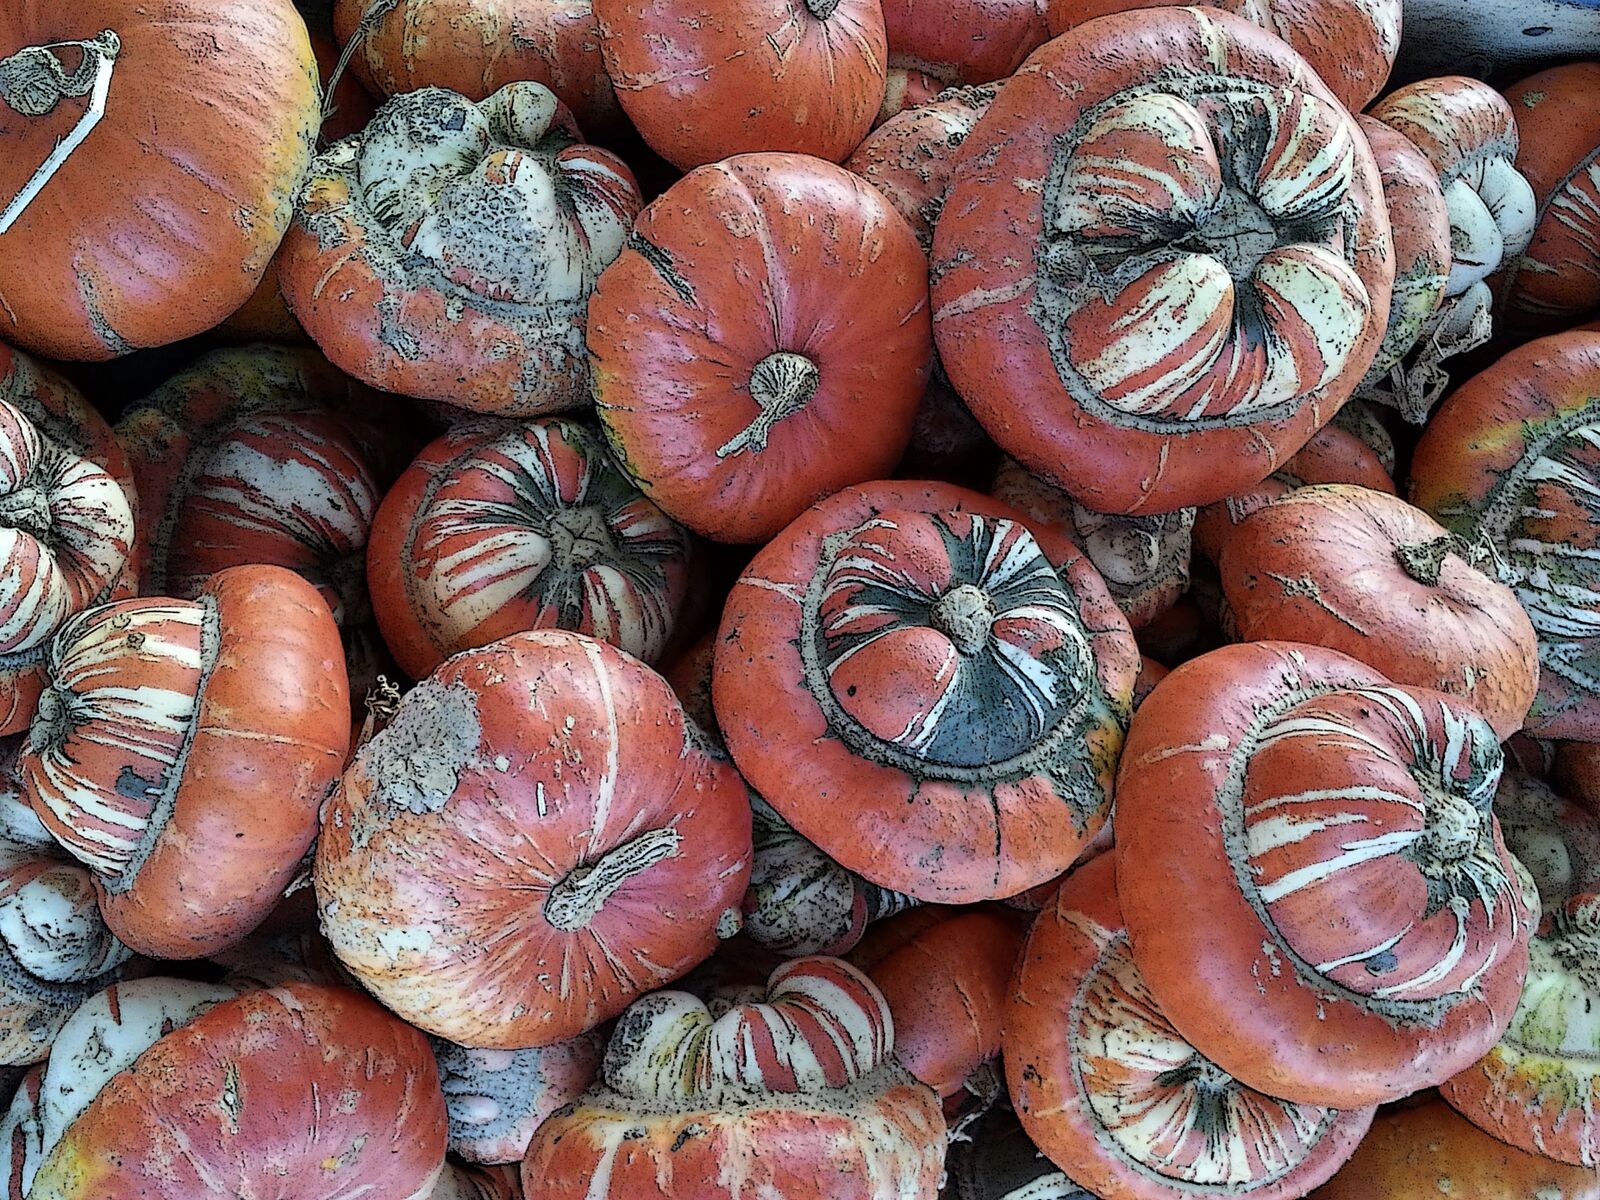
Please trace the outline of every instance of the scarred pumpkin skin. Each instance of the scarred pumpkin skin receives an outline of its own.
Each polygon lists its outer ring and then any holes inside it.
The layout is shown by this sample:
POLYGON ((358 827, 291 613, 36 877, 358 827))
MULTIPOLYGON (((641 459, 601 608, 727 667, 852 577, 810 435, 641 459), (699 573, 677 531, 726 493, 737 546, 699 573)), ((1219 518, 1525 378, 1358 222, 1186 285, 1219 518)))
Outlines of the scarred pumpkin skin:
MULTIPOLYGON (((1203 0, 1205 7, 1219 9, 1249 20, 1280 38, 1305 58, 1343 105, 1355 112, 1363 108, 1382 91, 1399 49, 1402 25, 1401 0, 1203 0)), ((1159 7, 1161 0, 1047 0, 1047 22, 1053 37, 1092 19, 1114 13, 1159 7)))
POLYGON ((813 503, 841 487, 889 475, 908 444, 915 412, 928 383, 933 351, 928 312, 927 263, 911 230, 878 191, 844 169, 802 155, 762 153, 737 156, 693 172, 644 210, 621 256, 602 276, 589 307, 589 347, 593 356, 594 394, 602 423, 626 470, 660 508, 695 531, 719 541, 765 542, 813 503))
POLYGON ((588 372, 583 344, 586 301, 600 272, 615 258, 642 203, 632 172, 613 153, 584 143, 570 113, 541 83, 510 83, 479 103, 441 88, 424 88, 389 100, 362 132, 337 144, 315 160, 279 257, 280 285, 292 312, 333 363, 351 375, 384 390, 498 415, 521 416, 578 408, 587 401, 588 372))
MULTIPOLYGON (((1045 20, 1046 0, 955 0, 931 8, 914 0, 884 0, 883 13, 888 45, 888 94, 913 99, 920 80, 930 80, 939 87, 988 84, 1012 75, 1030 53, 1053 35, 1045 20)), ((890 109, 885 105, 885 116, 910 105, 890 109)))
POLYGON ((1600 333, 1574 332, 1535 341, 1510 353, 1453 393, 1430 423, 1413 457, 1410 498, 1454 534, 1492 547, 1505 566, 1505 575, 1539 635, 1540 683, 1525 729, 1534 737, 1600 741, 1600 566, 1593 555, 1600 546, 1600 452, 1593 443, 1600 428, 1600 333))
POLYGON ((1511 258, 1495 283, 1497 311, 1503 332, 1528 337, 1572 324, 1600 310, 1600 103, 1600 61, 1569 64, 1538 73, 1507 90, 1505 97, 1515 117, 1519 138, 1516 166, 1531 186, 1536 202, 1533 237, 1525 251, 1511 258))
POLYGON ((0 13, 0 56, 15 64, 0 87, 0 208, 10 203, 84 114, 101 48, 84 55, 74 47, 29 52, 25 48, 96 40, 114 54, 104 115, 0 239, 0 337, 54 358, 101 360, 196 335, 214 326, 251 296, 289 223, 294 198, 311 158, 320 117, 319 79, 304 23, 289 0, 195 5, 184 0, 97 0, 65 6, 50 0, 18 0, 0 13), (45 82, 52 67, 78 85, 68 97, 45 82))
POLYGON ((989 498, 941 483, 882 483, 847 489, 812 508, 756 557, 730 594, 717 640, 712 696, 724 735, 742 774, 794 828, 842 865, 879 885, 930 902, 965 903, 1013 895, 1061 873, 1104 823, 1139 659, 1130 631, 1091 565, 1059 530, 1030 530, 1021 513, 989 498))
POLYGON ((334 29, 342 45, 359 35, 361 44, 351 61, 355 72, 380 96, 391 96, 429 86, 443 87, 479 101, 507 83, 529 80, 545 85, 568 106, 586 130, 596 133, 614 128, 623 117, 600 53, 600 39, 590 0, 404 0, 379 7, 365 31, 357 32, 372 0, 338 0, 333 9, 334 29))
POLYGON ((560 1107, 576 1099, 594 1081, 604 1046, 597 1033, 591 1031, 554 1045, 513 1050, 471 1049, 440 1040, 433 1041, 449 1118, 449 1150, 470 1162, 492 1164, 520 1163, 538 1126, 560 1107))
POLYGON ((109 1081, 43 1162, 29 1196, 43 1200, 235 1200, 239 1197, 294 1197, 298 1200, 349 1200, 366 1195, 427 1200, 443 1165, 446 1121, 436 1068, 424 1037, 356 991, 293 983, 227 1000, 157 1042, 127 1070, 109 1081))
POLYGON ((1357 125, 1302 58, 1252 23, 1215 9, 1163 8, 1109 16, 1075 28, 1038 50, 1004 88, 959 153, 953 186, 934 231, 934 328, 941 361, 964 401, 1000 446, 1029 469, 1099 512, 1154 513, 1216 501, 1270 475, 1331 418, 1365 374, 1383 339, 1395 264, 1378 170, 1357 125))
POLYGON ((548 419, 514 426, 488 420, 462 423, 428 446, 400 478, 378 509, 367 567, 376 616, 397 662, 413 678, 424 677, 450 655, 529 628, 566 628, 604 640, 649 663, 658 659, 667 647, 688 586, 689 539, 686 532, 639 492, 612 460, 599 429, 573 420, 548 419))
POLYGON ((213 575, 195 601, 160 598, 121 601, 86 611, 65 625, 50 648, 49 678, 19 764, 24 796, 47 830, 92 871, 106 921, 124 942, 142 953, 168 958, 197 958, 224 949, 250 932, 275 906, 316 834, 317 808, 348 754, 350 721, 348 688, 338 630, 323 598, 298 575, 277 566, 240 566, 213 575))
POLYGON ((1503 760, 1497 739, 1484 719, 1444 694, 1394 684, 1372 669, 1336 652, 1294 643, 1264 642, 1224 647, 1173 671, 1138 710, 1123 755, 1117 794, 1118 891, 1137 962, 1161 1008, 1195 1048, 1246 1084, 1303 1103, 1355 1107, 1398 1098, 1449 1078, 1492 1046, 1510 1022, 1526 969, 1528 940, 1537 921, 1537 895, 1505 847, 1490 807, 1503 760))
POLYGON ((635 1002, 620 1020, 605 1054, 601 1083, 550 1119, 536 1133, 522 1167, 524 1187, 541 1200, 632 1200, 646 1195, 668 1200, 734 1200, 755 1195, 804 1197, 808 1200, 934 1200, 938 1190, 946 1134, 936 1095, 894 1060, 895 1025, 887 1003, 872 982, 849 964, 830 958, 801 958, 780 966, 752 999, 717 1004, 715 1015, 699 997, 681 991, 659 992, 635 1002))
POLYGON ((1435 1195, 1478 1199, 1526 1197, 1538 1200, 1600 1200, 1600 1175, 1513 1148, 1474 1127, 1436 1097, 1417 1105, 1385 1109, 1375 1119, 1371 1129, 1350 1160, 1331 1181, 1312 1193, 1309 1200, 1414 1200, 1435 1195))
POLYGON ((735 932, 750 861, 750 807, 739 775, 692 730, 665 680, 619 650, 581 634, 546 630, 517 634, 451 659, 404 697, 392 722, 360 750, 324 809, 313 874, 323 929, 346 968, 389 1007, 419 1027, 469 1048, 512 1049, 566 1040, 621 1012, 635 997, 680 977, 735 932))
POLYGON ((682 171, 745 152, 780 151, 813 155, 837 163, 845 159, 867 134, 885 95, 886 43, 882 8, 878 0, 721 0, 713 6, 693 0, 592 0, 605 65, 624 110, 650 147, 682 171))
POLYGON ((1254 513, 1233 529, 1223 547, 1219 567, 1234 626, 1243 641, 1303 641, 1356 657, 1399 683, 1442 691, 1458 697, 1485 717, 1501 741, 1520 730, 1538 687, 1538 641, 1532 625, 1512 590, 1492 576, 1493 566, 1422 511, 1386 493, 1338 484, 1300 488, 1254 513))
POLYGON ((1116 878, 1121 850, 1094 860, 1069 877, 1029 931, 1004 1023, 1004 1058, 1013 1101, 1027 1135, 1073 1180, 1104 1200, 1176 1200, 1188 1196, 1223 1195, 1290 1200, 1327 1179, 1351 1154, 1372 1120, 1372 1106, 1342 1111, 1326 1106, 1292 1103, 1255 1091, 1206 1057, 1185 1039, 1153 996, 1132 948, 1118 905, 1116 878))

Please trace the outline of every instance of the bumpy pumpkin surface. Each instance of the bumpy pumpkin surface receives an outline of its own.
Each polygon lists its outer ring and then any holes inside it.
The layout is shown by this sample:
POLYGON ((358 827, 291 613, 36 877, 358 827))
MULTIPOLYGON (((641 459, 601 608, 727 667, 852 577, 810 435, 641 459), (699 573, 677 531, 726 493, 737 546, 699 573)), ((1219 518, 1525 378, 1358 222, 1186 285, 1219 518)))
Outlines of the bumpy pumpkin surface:
POLYGON ((1369 368, 1386 330, 1394 263, 1378 170, 1357 125, 1302 58, 1253 24, 1214 9, 1162 9, 1118 14, 1077 27, 1041 48, 1006 86, 959 152, 953 188, 935 227, 933 292, 937 346, 951 380, 993 438, 1024 465, 1100 512, 1157 512, 1216 500, 1268 476, 1336 412, 1369 368))
POLYGON ((1491 548, 1539 636, 1540 683, 1526 727, 1533 737, 1600 739, 1600 508, 1600 333, 1575 332, 1539 340, 1512 352, 1456 391, 1431 421, 1413 457, 1410 498, 1456 535, 1491 548))
POLYGON ((564 1041, 621 1012, 636 996, 679 978, 735 931, 750 866, 750 816, 745 790, 732 766, 705 746, 662 677, 611 646, 572 632, 540 631, 515 635, 451 659, 403 698, 392 722, 360 750, 326 806, 313 874, 323 929, 346 967, 389 1007, 428 1032, 476 1048, 511 1049, 564 1041))
POLYGON ((320 109, 317 70, 303 21, 289 0, 195 5, 187 0, 90 0, 65 7, 51 0, 19 0, 0 13, 0 228, 0 321, 0 336, 56 358, 108 359, 141 347, 162 345, 206 331, 244 303, 262 276, 290 221, 294 198, 312 155, 320 109), (13 202, 32 180, 43 185, 13 221, 13 202), (52 175, 46 166, 61 149, 68 151, 52 175), (98 101, 104 115, 87 124, 98 101))
POLYGON ((430 445, 401 476, 378 510, 367 568, 377 619, 400 666, 419 679, 450 655, 532 628, 564 628, 588 634, 652 663, 665 651, 688 586, 689 535, 639 492, 613 460, 597 427, 571 420, 549 419, 511 426, 489 421, 464 422, 430 445))
MULTIPOLYGON (((1240 16, 1275 34, 1305 58, 1342 104, 1354 112, 1364 108, 1383 88, 1399 49, 1402 21, 1401 0, 1203 0, 1204 5, 1240 16)), ((1085 22, 1109 14, 1161 6, 1158 0, 1047 0, 1047 19, 1051 35, 1058 35, 1085 22)))
POLYGON ((652 148, 683 171, 743 152, 784 151, 813 155, 838 163, 848 156, 866 135, 885 95, 886 45, 882 7, 878 0, 721 0, 712 6, 693 0, 594 0, 604 62, 624 110, 652 148))
MULTIPOLYGON (((912 0, 884 0, 883 13, 888 45, 888 81, 885 95, 914 97, 919 87, 932 86, 936 91, 954 85, 981 85, 1004 79, 1014 73, 1028 55, 1052 35, 1045 18, 1046 0, 956 0, 931 7, 912 0)), ((883 115, 892 117, 901 107, 886 108, 883 115)))
POLYGON ((1021 513, 992 499, 946 484, 881 483, 843 491, 811 509, 755 558, 730 595, 717 641, 713 694, 723 734, 743 774, 790 824, 838 862, 875 883, 923 900, 962 903, 1013 895, 1060 873, 1104 823, 1139 657, 1127 626, 1092 567, 1063 534, 1046 528, 1031 533, 1021 513))
POLYGON ((1197 1049, 1246 1084, 1289 1100, 1352 1107, 1400 1097, 1444 1080, 1481 1056, 1503 1033, 1517 1004, 1538 897, 1506 849, 1490 808, 1503 761, 1497 738, 1483 718, 1441 693, 1397 685, 1352 658, 1313 646, 1264 642, 1222 648, 1175 669, 1139 708, 1124 752, 1117 790, 1118 891, 1138 965, 1163 1011, 1197 1049))
POLYGON ((449 1150, 471 1162, 493 1164, 520 1163, 536 1128, 558 1109, 580 1096, 596 1077, 604 1044, 596 1033, 589 1032, 553 1045, 512 1050, 471 1049, 436 1039, 434 1047, 449 1119, 449 1150))
POLYGON ((1171 1200, 1191 1196, 1298 1197, 1327 1178, 1348 1158, 1372 1119, 1372 1107, 1342 1111, 1323 1106, 1293 1103, 1253 1090, 1196 1049, 1174 1025, 1152 994, 1129 943, 1114 885, 1121 848, 1070 875, 1029 933, 1005 1022, 1004 1045, 1007 1076, 1018 1115, 1030 1138, 1074 1180, 1104 1200, 1171 1200))
POLYGON ((70 1126, 40 1167, 30 1197, 40 1200, 353 1200, 364 1195, 427 1200, 443 1165, 446 1119, 435 1066, 424 1037, 357 992, 295 983, 226 1000, 155 1043, 129 1069, 111 1078, 70 1126))
POLYGON ((701 534, 723 541, 764 542, 815 501, 847 485, 888 475, 906 447, 932 363, 926 262, 908 225, 876 190, 841 168, 799 154, 744 154, 692 172, 647 208, 635 226, 626 250, 600 280, 590 307, 589 345, 594 357, 594 392, 601 419, 624 467, 666 512, 701 534))
POLYGON ((1495 797, 1494 808, 1506 845, 1534 879, 1545 917, 1551 917, 1575 897, 1600 892, 1600 817, 1558 794, 1545 782, 1508 763, 1495 797))
POLYGON ((443 87, 479 101, 507 83, 530 80, 548 87, 590 132, 611 128, 622 116, 601 56, 599 35, 590 0, 402 0, 374 5, 371 0, 337 0, 333 14, 334 29, 342 45, 358 37, 358 48, 351 61, 355 71, 380 96, 391 96, 429 86, 443 87))
POLYGON ((779 966, 756 998, 709 1008, 699 997, 680 991, 659 992, 639 1000, 622 1016, 607 1048, 600 1085, 541 1125, 522 1164, 524 1187, 544 1200, 625 1200, 648 1194, 667 1200, 733 1200, 754 1195, 801 1196, 823 1200, 935 1200, 941 1172, 945 1131, 936 1096, 894 1060, 894 1018, 878 989, 856 969, 835 958, 803 958, 779 966))
POLYGON ((586 304, 598 274, 615 258, 642 203, 632 172, 610 152, 583 144, 570 114, 543 84, 510 83, 479 103, 441 88, 425 88, 390 99, 361 133, 334 146, 315 160, 280 257, 280 284, 291 310, 331 360, 349 374, 384 390, 502 415, 527 415, 580 407, 587 399, 588 374, 583 342, 586 304))
POLYGON ((123 601, 88 610, 66 624, 51 645, 49 675, 20 765, 24 794, 46 829, 91 870, 107 922, 123 941, 143 953, 170 958, 202 957, 240 940, 267 916, 295 874, 316 833, 317 809, 348 753, 350 711, 342 648, 329 608, 309 583, 283 567, 243 566, 217 573, 194 601, 158 598, 123 601))

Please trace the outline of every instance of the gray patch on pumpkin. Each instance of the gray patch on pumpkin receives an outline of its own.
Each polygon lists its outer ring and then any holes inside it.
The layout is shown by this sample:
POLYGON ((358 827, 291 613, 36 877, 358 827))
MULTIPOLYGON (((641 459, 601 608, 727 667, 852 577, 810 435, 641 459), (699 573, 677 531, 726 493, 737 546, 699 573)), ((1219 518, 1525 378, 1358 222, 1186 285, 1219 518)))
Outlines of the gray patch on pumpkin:
POLYGON ((440 811, 452 796, 462 771, 474 759, 483 734, 473 691, 463 683, 446 685, 426 679, 403 697, 392 721, 359 752, 355 766, 373 782, 372 798, 397 810, 419 814, 440 811))

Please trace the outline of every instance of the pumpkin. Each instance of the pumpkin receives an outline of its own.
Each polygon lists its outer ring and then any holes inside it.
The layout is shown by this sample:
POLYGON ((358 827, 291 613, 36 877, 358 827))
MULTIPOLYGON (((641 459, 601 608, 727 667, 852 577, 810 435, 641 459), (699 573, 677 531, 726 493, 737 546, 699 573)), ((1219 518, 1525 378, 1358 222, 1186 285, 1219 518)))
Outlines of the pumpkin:
POLYGON ((334 29, 341 43, 357 42, 351 61, 356 73, 379 95, 389 96, 437 85, 479 101, 507 83, 532 80, 550 89, 575 115, 586 130, 612 130, 621 121, 621 111, 601 57, 599 33, 590 0, 402 0, 387 4, 364 0, 338 0, 334 8, 334 29))
POLYGON ((1104 823, 1139 659, 1127 626, 1087 559, 1056 529, 1030 530, 1020 513, 994 500, 947 484, 881 483, 842 491, 810 510, 756 556, 729 596, 716 644, 712 697, 723 733, 741 772, 785 820, 832 859, 874 883, 928 902, 965 903, 1014 895, 1061 873, 1104 823))
POLYGON ((1360 399, 1353 399, 1341 408, 1331 424, 1332 428, 1351 434, 1371 450, 1386 473, 1392 476, 1397 468, 1398 454, 1394 436, 1378 414, 1378 408, 1360 399))
POLYGON ((36 1200, 214 1200, 243 1195, 292 1195, 298 1200, 334 1200, 367 1192, 400 1200, 427 1200, 443 1162, 446 1120, 436 1071, 424 1037, 363 996, 347 989, 292 984, 228 999, 161 1039, 103 1087, 45 1158, 29 1195, 36 1200))
MULTIPOLYGON (((882 7, 888 46, 888 96, 914 100, 918 86, 933 85, 935 91, 954 85, 979 85, 1001 80, 1013 74, 1031 52, 1052 36, 1045 19, 1046 0, 957 0, 931 8, 914 0, 884 0, 882 7)), ((887 119, 913 103, 893 107, 886 103, 881 114, 887 119)))
POLYGON ((613 461, 597 428, 572 420, 547 419, 514 425, 490 421, 464 422, 428 446, 402 475, 378 511, 367 568, 377 620, 401 668, 414 678, 424 677, 448 656, 530 628, 563 628, 590 634, 646 661, 656 661, 666 649, 688 587, 689 535, 639 492, 613 461))
POLYGON ((1153 995, 1118 907, 1118 861, 1130 862, 1127 849, 1089 863, 1064 881, 1051 906, 1036 919, 1026 939, 1004 1025, 1004 1058, 1013 1101, 1027 1135, 1073 1180, 1103 1200, 1176 1200, 1187 1195, 1295 1198, 1325 1180, 1348 1158, 1373 1118, 1371 1107, 1338 1108, 1286 1101, 1254 1090, 1193 1046, 1153 995))
POLYGON ((1597 1200, 1600 1196, 1600 1175, 1513 1148, 1474 1127, 1435 1097, 1419 1105, 1384 1109, 1352 1158, 1330 1182, 1311 1194, 1311 1200, 1412 1200, 1431 1195, 1478 1198, 1548 1197, 1552 1200, 1597 1200))
POLYGON ((1600 743, 1564 742, 1555 751, 1553 779, 1564 792, 1593 815, 1600 818, 1600 743))
POLYGON ((1600 333, 1574 332, 1533 342, 1510 353, 1457 390, 1438 411, 1417 447, 1411 467, 1411 500, 1457 536, 1492 549, 1539 636, 1539 692, 1526 723, 1527 733, 1543 738, 1600 740, 1600 561, 1600 450, 1593 444, 1600 426, 1600 333))
POLYGON ((1502 1141, 1528 1152, 1592 1170, 1600 1169, 1600 1067, 1594 1051, 1600 1043, 1600 892, 1573 897, 1555 912, 1551 926, 1541 930, 1531 945, 1531 962, 1519 1005, 1504 1037, 1480 1061, 1441 1085, 1441 1095, 1469 1120, 1502 1141))
POLYGON ((844 486, 888 475, 907 446, 917 405, 927 387, 932 356, 926 262, 909 227, 878 192, 842 168, 794 154, 749 154, 697 169, 644 210, 620 258, 602 275, 590 305, 589 347, 594 357, 594 393, 600 417, 619 459, 651 500, 694 531, 721 541, 765 542, 814 502, 844 486))
POLYGON ((1097 1200, 1042 1155, 1023 1128, 1013 1109, 1007 1104, 995 1104, 969 1127, 966 1137, 950 1142, 946 1166, 949 1181, 943 1194, 946 1200, 1097 1200))
POLYGON ((392 721, 359 751, 325 806, 313 873, 322 927, 345 967, 391 1009, 427 1032, 477 1049, 514 1049, 565 1041, 622 1011, 635 998, 684 974, 736 930, 749 870, 751 817, 739 775, 689 726, 666 681, 634 659, 585 635, 549 630, 517 634, 450 659, 402 699, 392 721))
POLYGON ((616 257, 642 201, 629 168, 608 151, 584 144, 570 114, 544 85, 510 83, 479 103, 441 88, 425 88, 390 99, 362 132, 316 158, 279 258, 280 285, 290 309, 331 360, 346 372, 380 389, 502 415, 528 415, 579 407, 587 401, 587 367, 583 344, 586 301, 599 273, 616 257))
POLYGON ((1234 528, 1223 546, 1219 568, 1235 629, 1244 641, 1299 641, 1339 651, 1370 665, 1397 683, 1450 693, 1480 712, 1502 741, 1520 729, 1538 687, 1538 643, 1533 627, 1512 590, 1492 576, 1493 565, 1423 512, 1395 496, 1346 484, 1303 487, 1255 512, 1234 528))
POLYGON ((317 809, 348 753, 350 710, 342 648, 328 605, 308 582, 279 566, 240 566, 213 575, 195 601, 159 598, 122 601, 87 610, 64 625, 49 650, 49 679, 19 764, 24 796, 48 831, 91 870, 106 922, 122 941, 142 953, 168 958, 197 958, 223 949, 253 930, 275 906, 316 834, 317 809))
POLYGON ((1339 652, 1290 643, 1262 642, 1224 647, 1175 669, 1139 708, 1125 746, 1117 789, 1118 893, 1139 968, 1162 1011, 1201 1053, 1248 1086, 1301 1103, 1357 1108, 1437 1084, 1478 1059, 1502 1035, 1516 1007, 1538 900, 1505 848, 1490 806, 1503 764, 1498 740, 1485 719, 1441 693, 1399 685, 1339 652))
POLYGON ((894 1058, 895 1027, 888 1005, 871 981, 837 958, 801 958, 778 967, 754 999, 719 1006, 716 1017, 698 996, 671 990, 640 998, 623 1014, 606 1050, 600 1084, 545 1122, 535 1135, 522 1166, 524 1188, 542 1200, 626 1200, 649 1194, 667 1200, 729 1200, 754 1195, 823 1197, 833 1200, 933 1200, 939 1190, 945 1127, 934 1092, 914 1079, 894 1058))
POLYGON ((1439 336, 1440 322, 1433 320, 1443 302, 1453 261, 1449 214, 1436 169, 1410 139, 1369 116, 1357 117, 1378 166, 1395 247, 1396 265, 1389 320, 1382 346, 1357 394, 1396 409, 1408 420, 1420 425, 1441 397, 1450 380, 1438 364, 1443 350, 1439 336))
POLYGON ((1232 14, 1199 8, 1163 8, 1107 16, 1074 28, 1038 50, 1006 85, 959 151, 953 187, 936 224, 933 259, 935 334, 942 363, 959 393, 997 443, 1024 466, 1098 512, 1153 513, 1217 501, 1272 474, 1349 398, 1379 349, 1387 323, 1394 259, 1377 167, 1355 122, 1302 59, 1271 35, 1232 14))
POLYGON ((68 8, 45 0, 21 0, 0 14, 0 280, 0 336, 51 357, 100 360, 189 337, 215 326, 250 297, 289 224, 294 197, 310 162, 321 111, 317 71, 304 23, 288 0, 196 6, 186 0, 85 0, 68 8))
POLYGON ((1068 495, 1031 474, 1012 459, 1005 459, 991 483, 990 494, 1022 511, 1033 523, 1058 527, 1084 551, 1106 584, 1112 597, 1135 631, 1148 624, 1170 608, 1187 589, 1195 509, 1185 508, 1149 516, 1128 516, 1090 511, 1068 495))
POLYGON ((651 148, 683 171, 744 152, 788 150, 841 163, 865 137, 885 95, 887 43, 880 0, 721 0, 714 6, 683 0, 593 0, 604 62, 623 108, 651 148))
POLYGON ((1508 88, 1505 97, 1515 117, 1519 142, 1516 166, 1530 184, 1536 202, 1533 238, 1524 252, 1511 258, 1495 283, 1497 309, 1503 332, 1530 337, 1586 318, 1600 308, 1600 107, 1594 100, 1600 89, 1600 62, 1589 61, 1551 68, 1508 88))
POLYGON ((472 1163, 520 1163, 535 1129, 555 1111, 580 1096, 595 1078, 604 1044, 592 1031, 553 1045, 512 1050, 471 1049, 437 1039, 433 1042, 449 1120, 449 1149, 472 1163))
POLYGON ((1507 763, 1493 806, 1507 847, 1534 879, 1545 917, 1552 917, 1573 897, 1600 892, 1600 817, 1556 793, 1548 784, 1507 763))
MULTIPOLYGON (((1402 23, 1401 0, 1203 0, 1204 6, 1240 15, 1283 40, 1305 58, 1343 105, 1355 113, 1366 106, 1383 90, 1399 49, 1402 23)), ((1059 35, 1087 21, 1110 14, 1159 7, 1159 0, 1047 0, 1047 20, 1051 35, 1059 35)))

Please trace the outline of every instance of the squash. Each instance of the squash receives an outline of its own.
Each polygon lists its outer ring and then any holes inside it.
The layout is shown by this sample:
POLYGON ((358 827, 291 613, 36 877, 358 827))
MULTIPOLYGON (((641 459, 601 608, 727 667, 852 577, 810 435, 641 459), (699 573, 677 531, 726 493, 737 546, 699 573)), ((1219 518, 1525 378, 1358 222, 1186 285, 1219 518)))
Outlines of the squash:
POLYGON ((1538 891, 1544 916, 1550 919, 1573 897, 1600 892, 1600 817, 1555 792, 1548 784, 1508 762, 1493 804, 1507 848, 1528 871, 1538 891))
POLYGON ((490 1164, 520 1163, 537 1126, 564 1105, 577 1099, 594 1081, 604 1044, 595 1032, 586 1032, 566 1041, 523 1049, 471 1049, 435 1038, 433 1045, 448 1113, 450 1151, 471 1162, 490 1164))
POLYGON ((883 13, 888 45, 888 84, 880 120, 891 120, 897 113, 926 103, 918 95, 920 89, 930 87, 935 93, 956 85, 982 85, 1005 79, 1015 72, 1029 54, 1053 35, 1045 19, 1046 0, 955 0, 931 7, 914 0, 883 0, 883 13))

